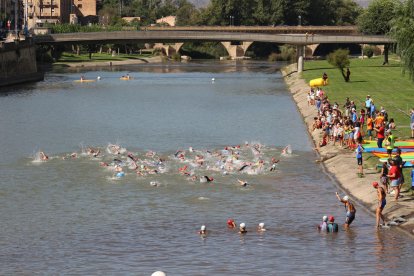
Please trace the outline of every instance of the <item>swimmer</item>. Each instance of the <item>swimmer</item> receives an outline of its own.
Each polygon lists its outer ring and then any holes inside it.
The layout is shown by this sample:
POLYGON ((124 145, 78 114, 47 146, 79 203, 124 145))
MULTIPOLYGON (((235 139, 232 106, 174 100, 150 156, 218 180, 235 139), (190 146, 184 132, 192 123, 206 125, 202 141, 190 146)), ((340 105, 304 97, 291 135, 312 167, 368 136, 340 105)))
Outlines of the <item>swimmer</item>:
POLYGON ((345 228, 349 228, 350 224, 352 223, 355 218, 356 210, 354 205, 350 201, 348 196, 345 196, 341 199, 339 196, 338 192, 336 192, 336 196, 340 202, 344 203, 344 205, 346 212, 346 216, 345 225, 344 223, 345 228))
POLYGON ((328 220, 328 216, 325 215, 324 217, 323 215, 322 222, 319 226, 318 224, 318 230, 323 232, 327 232, 328 228, 327 229, 328 223, 327 225, 328 220))
POLYGON ((101 77, 99 76, 98 75, 97 80, 101 80, 101 77))
POLYGON ((239 234, 246 234, 247 232, 245 223, 241 223, 239 227, 239 234))
POLYGON ((78 156, 79 155, 75 152, 74 152, 69 156, 72 158, 77 158, 78 156))
POLYGON ((386 204, 386 193, 383 187, 379 186, 378 182, 373 182, 372 185, 377 191, 378 203, 376 211, 376 227, 381 227, 380 222, 382 218, 383 223, 384 227, 386 225, 384 216, 382 213, 383 210, 386 204))
POLYGON ((257 228, 258 233, 259 232, 263 232, 266 231, 265 226, 266 225, 262 222, 260 223, 259 224, 257 228))
POLYGON ((100 166, 103 167, 107 167, 110 165, 106 162, 100 162, 100 166))
POLYGON ((207 235, 207 230, 205 225, 202 225, 199 232, 198 231, 199 235, 207 235))
POLYGON ((42 151, 40 152, 39 153, 40 158, 42 161, 46 161, 50 158, 42 151))
POLYGON ((126 77, 129 81, 131 78, 129 74, 126 74, 126 77))
POLYGON ((206 182, 210 182, 214 181, 214 178, 213 177, 205 176, 204 175, 204 180, 205 178, 206 182))
POLYGON ((338 232, 339 228, 337 223, 334 223, 334 219, 335 220, 333 216, 330 216, 328 220, 329 220, 329 223, 327 225, 327 232, 338 232))
POLYGON ((236 226, 236 224, 234 220, 232 219, 228 219, 227 222, 227 227, 231 229, 234 229, 236 226))
POLYGON ((247 182, 239 179, 237 179, 237 180, 242 187, 245 187, 249 184, 247 182))
POLYGON ((138 161, 138 157, 137 159, 131 152, 128 152, 127 157, 131 159, 132 161, 137 162, 138 161))
POLYGON ((86 78, 82 75, 80 78, 80 81, 84 81, 85 79, 86 78))

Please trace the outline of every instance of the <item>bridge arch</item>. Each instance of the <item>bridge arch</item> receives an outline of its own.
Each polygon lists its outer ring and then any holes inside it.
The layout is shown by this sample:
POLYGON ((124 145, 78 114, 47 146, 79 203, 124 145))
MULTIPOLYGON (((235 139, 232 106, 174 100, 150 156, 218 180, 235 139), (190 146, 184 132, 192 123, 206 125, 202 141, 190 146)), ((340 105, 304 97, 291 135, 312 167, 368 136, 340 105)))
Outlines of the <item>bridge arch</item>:
POLYGON ((312 55, 315 56, 325 56, 334 51, 338 49, 347 49, 349 50, 351 55, 360 55, 362 51, 362 47, 361 44, 347 43, 332 43, 330 44, 322 43, 309 49, 314 49, 312 55))

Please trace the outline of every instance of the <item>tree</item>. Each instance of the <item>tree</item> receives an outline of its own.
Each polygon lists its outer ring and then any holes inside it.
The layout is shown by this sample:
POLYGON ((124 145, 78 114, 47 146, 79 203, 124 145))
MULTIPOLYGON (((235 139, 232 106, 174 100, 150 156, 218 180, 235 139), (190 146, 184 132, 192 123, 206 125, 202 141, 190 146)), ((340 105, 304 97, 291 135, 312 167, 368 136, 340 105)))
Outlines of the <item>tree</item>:
POLYGON ((373 0, 368 7, 358 18, 358 26, 360 31, 365 34, 374 35, 385 35, 390 31, 391 27, 391 21, 395 15, 398 1, 392 0, 373 0))
POLYGON ((414 82, 414 0, 408 0, 399 7, 396 14, 396 18, 393 20, 392 25, 391 34, 395 39, 397 43, 397 52, 400 56, 403 67, 403 73, 408 71, 410 79, 414 82))
POLYGON ((327 58, 328 62, 339 69, 345 81, 348 82, 349 80, 346 75, 345 72, 345 68, 349 67, 350 63, 349 57, 349 50, 345 49, 339 49, 329 54, 327 58))

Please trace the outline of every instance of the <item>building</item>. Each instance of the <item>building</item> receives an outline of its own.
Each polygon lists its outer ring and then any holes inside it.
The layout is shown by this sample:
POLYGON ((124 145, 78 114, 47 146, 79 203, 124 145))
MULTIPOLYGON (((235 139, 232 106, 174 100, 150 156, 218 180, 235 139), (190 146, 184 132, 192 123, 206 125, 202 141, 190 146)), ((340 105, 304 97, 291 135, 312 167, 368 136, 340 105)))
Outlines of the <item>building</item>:
POLYGON ((176 24, 176 16, 167 16, 156 20, 156 23, 159 24, 166 24, 170 26, 175 26, 176 24))
POLYGON ((23 17, 24 18, 23 22, 27 22, 27 26, 29 30, 33 28, 42 26, 46 23, 58 24, 59 23, 76 23, 87 17, 92 16, 96 17, 96 0, 19 0, 22 1, 23 17))

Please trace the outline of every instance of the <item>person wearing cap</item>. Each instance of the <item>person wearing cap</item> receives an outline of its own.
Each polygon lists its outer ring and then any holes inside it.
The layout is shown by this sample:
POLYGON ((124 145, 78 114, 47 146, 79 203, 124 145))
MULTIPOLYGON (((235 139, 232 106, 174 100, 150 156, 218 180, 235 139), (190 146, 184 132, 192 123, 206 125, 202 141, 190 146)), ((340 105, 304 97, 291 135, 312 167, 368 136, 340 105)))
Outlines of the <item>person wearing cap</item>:
POLYGON ((227 222, 227 227, 231 229, 236 228, 236 225, 234 219, 228 219, 227 222))
POLYGON ((318 230, 323 232, 327 232, 328 218, 328 216, 324 215, 322 219, 322 223, 319 225, 318 226, 318 230))
POLYGON ((383 214, 382 213, 383 210, 386 204, 386 193, 383 187, 382 187, 377 183, 379 182, 373 182, 372 185, 377 191, 378 201, 378 203, 376 211, 376 226, 377 228, 380 227, 380 222, 381 218, 384 224, 385 226, 385 219, 383 214))
POLYGON ((344 203, 344 206, 346 211, 346 215, 345 224, 344 223, 345 228, 349 228, 350 224, 352 223, 355 218, 356 210, 354 204, 350 202, 349 197, 345 195, 342 199, 340 197, 338 193, 339 192, 336 192, 336 196, 340 202, 344 203))
POLYGON ((395 138, 392 133, 391 129, 388 129, 386 132, 387 136, 385 144, 386 146, 388 157, 389 158, 391 158, 393 149, 394 149, 395 142, 395 138))
POLYGON ((336 219, 332 216, 329 216, 328 221, 327 228, 327 232, 331 233, 336 232, 340 231, 339 230, 338 224, 334 222, 335 220, 336 219))
POLYGON ((241 223, 239 227, 239 234, 246 234, 247 232, 245 223, 241 223))
POLYGON ((374 125, 374 123, 370 114, 365 115, 367 116, 366 125, 367 133, 367 137, 368 135, 370 142, 372 139, 372 132, 374 125))
POLYGON ((200 228, 199 233, 198 231, 199 235, 205 235, 203 236, 207 235, 207 230, 205 225, 202 225, 200 228))
POLYGON ((266 225, 262 222, 260 223, 259 224, 257 228, 258 233, 259 232, 263 232, 266 231, 265 226, 266 225))

